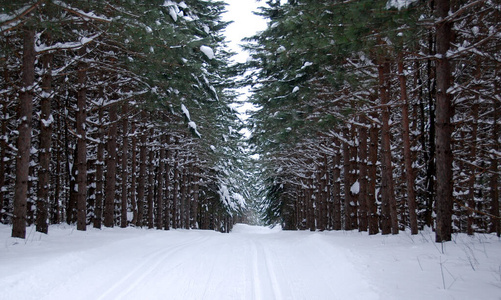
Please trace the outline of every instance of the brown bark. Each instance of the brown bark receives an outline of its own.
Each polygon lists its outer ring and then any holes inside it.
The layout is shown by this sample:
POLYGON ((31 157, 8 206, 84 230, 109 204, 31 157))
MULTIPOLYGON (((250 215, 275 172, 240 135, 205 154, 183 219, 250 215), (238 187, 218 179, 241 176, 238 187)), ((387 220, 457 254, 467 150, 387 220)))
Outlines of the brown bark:
POLYGON ((379 217, 377 211, 377 202, 376 190, 377 172, 378 150, 379 149, 378 144, 379 130, 376 124, 372 124, 371 128, 369 130, 369 137, 370 145, 369 143, 368 179, 369 177, 367 196, 368 223, 369 229, 369 235, 373 235, 379 233, 379 217))
POLYGON ((404 155, 405 175, 407 194, 407 203, 408 205, 411 234, 418 234, 416 197, 414 187, 414 171, 412 165, 412 159, 410 137, 409 114, 409 107, 407 95, 406 78, 404 71, 404 67, 403 58, 400 53, 398 64, 398 70, 399 76, 402 111, 402 134, 404 155))
POLYGON ((132 121, 131 128, 132 135, 131 148, 131 178, 130 193, 129 191, 130 197, 131 208, 133 215, 131 222, 134 226, 137 222, 138 216, 137 201, 136 197, 137 179, 136 173, 137 165, 137 146, 136 127, 136 123, 132 121))
POLYGON ((173 193, 172 220, 172 226, 175 230, 176 229, 180 227, 178 209, 178 201, 179 179, 179 173, 177 159, 177 150, 174 159, 174 164, 173 169, 174 167, 173 184, 173 189, 172 193, 173 193))
POLYGON ((184 227, 187 229, 191 229, 191 216, 192 210, 191 212, 192 207, 191 206, 192 202, 191 199, 193 195, 193 192, 191 182, 191 174, 188 172, 191 172, 191 165, 188 165, 185 170, 187 171, 184 175, 184 179, 186 186, 186 212, 185 210, 186 215, 186 219, 184 227))
POLYGON ((167 136, 166 144, 167 150, 166 154, 165 173, 165 197, 166 201, 164 207, 164 229, 169 231, 170 227, 170 221, 171 223, 170 214, 171 214, 170 207, 170 173, 170 158, 171 154, 170 145, 170 136, 167 136))
POLYGON ((199 226, 197 221, 198 213, 199 186, 198 167, 194 167, 193 170, 193 193, 192 214, 192 223, 191 227, 198 230, 199 226))
POLYGON ((121 164, 122 168, 121 173, 121 214, 120 227, 123 228, 127 227, 128 219, 128 163, 128 150, 129 144, 128 133, 129 135, 128 126, 128 103, 125 101, 122 106, 122 151, 121 164))
MULTIPOLYGON (((103 211, 103 191, 104 183, 103 179, 104 175, 104 151, 105 145, 103 140, 104 138, 103 113, 103 109, 104 108, 100 107, 98 113, 99 120, 98 139, 97 151, 96 164, 95 168, 96 168, 96 193, 93 228, 101 228, 102 223, 103 211)), ((102 88, 99 90, 100 95, 101 100, 103 96, 103 89, 102 88)))
POLYGON ((315 208, 317 204, 316 201, 313 196, 314 194, 314 188, 313 183, 312 174, 310 171, 308 174, 307 184, 308 188, 307 190, 308 208, 307 207, 308 213, 307 217, 308 223, 308 227, 310 231, 314 231, 316 230, 315 213, 315 208))
MULTIPOLYGON (((76 123, 77 139, 77 169, 78 171, 76 179, 76 183, 78 188, 77 195, 77 230, 86 231, 86 212, 87 180, 87 153, 86 130, 85 126, 86 122, 86 103, 87 99, 86 95, 87 91, 86 85, 87 77, 87 64, 82 61, 78 65, 77 80, 78 84, 77 101, 76 123)), ((82 59, 86 52, 86 48, 84 47, 79 50, 79 54, 82 59)))
POLYGON ((318 229, 324 230, 328 229, 328 214, 327 207, 328 195, 327 191, 328 179, 328 168, 327 155, 323 154, 319 163, 320 163, 319 186, 319 191, 318 196, 320 200, 319 218, 319 222, 322 226, 318 229))
POLYGON ((353 184, 351 175, 350 152, 350 146, 348 142, 349 138, 349 129, 345 128, 343 131, 343 136, 346 141, 343 144, 343 155, 344 177, 344 197, 345 195, 344 204, 344 214, 345 212, 344 221, 344 230, 350 230, 354 229, 352 226, 352 212, 355 206, 352 199, 352 195, 350 191, 351 185, 353 184))
POLYGON ((470 172, 469 176, 468 185, 468 190, 467 199, 468 207, 467 232, 468 235, 473 235, 474 233, 473 225, 475 216, 476 205, 475 200, 475 192, 476 170, 475 163, 477 156, 477 130, 478 126, 477 122, 478 118, 478 103, 476 102, 471 106, 472 120, 472 125, 470 152, 470 160, 471 164, 467 165, 470 172))
MULTIPOLYGON (((4 158, 6 157, 7 143, 7 126, 8 122, 7 117, 7 111, 9 98, 6 94, 2 100, 2 116, 3 116, 1 125, 1 129, 0 136, 1 134, 0 143, 0 157, 4 158)), ((0 223, 4 223, 4 212, 6 212, 5 208, 9 206, 6 202, 4 207, 4 201, 6 201, 4 190, 7 169, 6 167, 6 163, 4 159, 0 159, 0 223)), ((8 77, 7 67, 4 70, 4 78, 7 83, 8 77)))
POLYGON ((436 0, 437 13, 437 17, 443 21, 437 21, 436 28, 437 58, 436 77, 437 85, 436 128, 436 163, 437 177, 436 214, 436 242, 450 241, 452 233, 453 183, 452 165, 453 155, 451 148, 452 132, 453 128, 451 121, 453 114, 451 95, 449 93, 449 89, 451 85, 451 72, 450 63, 447 57, 447 53, 450 47, 452 36, 452 22, 443 20, 448 16, 450 8, 450 1, 446 0, 436 0))
MULTIPOLYGON (((140 162, 139 171, 139 178, 137 191, 138 195, 137 194, 138 216, 136 226, 141 227, 143 226, 144 214, 145 193, 146 187, 146 181, 147 173, 146 175, 147 165, 147 154, 146 147, 147 137, 145 131, 147 131, 143 128, 140 138, 140 149, 139 158, 140 162)), ((146 122, 146 113, 143 111, 141 115, 142 122, 146 122)))
MULTIPOLYGON (((491 173, 490 184, 491 208, 491 221, 490 232, 495 232, 499 238, 501 235, 501 222, 500 215, 499 192, 499 171, 498 167, 499 163, 499 158, 496 154, 491 154, 491 173)), ((499 141, 499 132, 501 129, 499 122, 500 106, 499 101, 494 100, 493 106, 494 106, 493 118, 493 122, 494 126, 492 133, 492 140, 494 143, 494 150, 499 153, 501 149, 499 141)))
POLYGON ((341 150, 337 149, 336 153, 333 157, 333 179, 332 177, 333 183, 332 189, 333 205, 333 230, 342 230, 341 203, 341 150))
POLYGON ((115 197, 116 184, 117 152, 117 109, 116 105, 112 105, 109 109, 109 122, 110 122, 108 134, 107 147, 108 156, 106 162, 107 167, 105 187, 104 223, 103 224, 107 227, 114 227, 114 221, 115 197))
MULTIPOLYGON (((434 80, 436 71, 431 59, 427 59, 427 84, 426 86, 428 102, 428 108, 425 107, 425 103, 421 102, 421 119, 422 145, 423 149, 428 149, 429 151, 425 151, 424 156, 425 162, 427 163, 426 176, 426 180, 427 194, 426 201, 425 222, 428 227, 433 227, 433 216, 436 191, 435 192, 437 170, 436 169, 436 147, 435 143, 436 131, 436 124, 435 120, 436 116, 436 110, 434 101, 436 97, 436 81, 434 80), (428 113, 428 120, 426 120, 425 115, 426 110, 428 113), (429 124, 428 132, 425 131, 429 124), (427 136, 429 140, 425 140, 427 136)), ((428 55, 431 57, 435 55, 433 34, 431 28, 428 37, 428 55)), ((430 1, 431 9, 434 10, 434 1, 430 1)))
POLYGON ((389 101, 390 67, 390 63, 386 61, 381 64, 378 69, 379 79, 380 97, 382 108, 382 113, 381 117, 382 125, 381 150, 381 176, 381 186, 382 206, 381 210, 382 226, 382 234, 390 234, 388 233, 398 234, 399 230, 395 195, 394 194, 394 188, 391 149, 390 116, 389 101))
MULTIPOLYGON (((358 148, 359 152, 358 156, 359 158, 359 182, 360 186, 359 195, 359 205, 358 209, 359 223, 359 231, 367 231, 368 225, 368 192, 367 194, 368 186, 368 181, 367 162, 368 154, 367 150, 368 146, 368 139, 367 128, 361 126, 358 130, 360 139, 358 148)), ((364 122, 365 118, 364 116, 361 121, 364 122)))
MULTIPOLYGON (((54 140, 55 148, 55 161, 56 161, 54 173, 56 175, 54 179, 55 180, 54 187, 54 198, 53 203, 51 209, 50 219, 52 224, 59 224, 64 219, 64 215, 61 203, 62 188, 64 180, 62 169, 63 161, 62 155, 63 153, 62 149, 65 147, 62 147, 64 138, 61 136, 65 134, 65 130, 62 130, 61 120, 62 118, 57 114, 54 116, 55 120, 55 125, 56 139, 54 140)), ((58 109, 61 105, 56 102, 58 109)))
POLYGON ((52 65, 53 55, 49 53, 42 56, 43 71, 41 87, 42 89, 42 93, 40 103, 40 138, 39 161, 37 201, 37 207, 36 228, 37 232, 48 233, 48 218, 50 175, 50 167, 53 117, 51 111, 51 105, 52 79, 51 69, 52 65))
POLYGON ((183 220, 184 226, 185 229, 189 229, 190 225, 190 208, 189 187, 188 176, 189 166, 186 166, 183 171, 182 182, 181 195, 183 204, 182 206, 184 210, 183 209, 184 216, 183 220))
POLYGON ((12 237, 25 238, 26 232, 27 194, 29 172, 29 168, 31 141, 31 128, 33 104, 33 88, 35 76, 35 60, 34 37, 35 33, 33 29, 25 29, 24 33, 23 42, 22 88, 19 94, 18 116, 19 118, 17 146, 18 151, 16 162, 16 177, 14 195, 14 207, 13 218, 12 237))
MULTIPOLYGON (((154 149, 149 149, 149 163, 148 186, 147 205, 148 209, 147 212, 148 228, 151 229, 154 227, 153 221, 154 203, 154 198, 155 188, 154 183, 155 175, 154 171, 155 169, 154 162, 155 154, 153 150, 154 149)), ((150 137, 153 137, 153 133, 154 133, 153 129, 151 130, 150 131, 150 137)))
POLYGON ((165 147, 165 135, 162 135, 161 137, 159 161, 158 173, 159 179, 157 182, 156 206, 156 228, 160 230, 163 225, 163 217, 162 215, 164 207, 163 191, 164 191, 163 185, 164 183, 163 177, 164 175, 165 153, 166 152, 165 147))

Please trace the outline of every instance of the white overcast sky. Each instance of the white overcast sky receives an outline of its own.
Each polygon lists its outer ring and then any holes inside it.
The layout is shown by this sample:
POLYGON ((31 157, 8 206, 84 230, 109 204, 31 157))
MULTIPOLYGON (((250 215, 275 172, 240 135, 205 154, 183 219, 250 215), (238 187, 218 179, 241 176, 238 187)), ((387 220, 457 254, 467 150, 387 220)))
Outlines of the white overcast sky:
POLYGON ((225 34, 230 42, 229 45, 232 50, 238 53, 234 58, 235 61, 240 62, 245 62, 248 56, 238 45, 242 44, 241 39, 252 36, 257 32, 266 29, 266 21, 260 17, 253 14, 253 11, 258 11, 258 7, 266 5, 264 0, 258 2, 255 0, 223 0, 230 5, 226 6, 227 12, 223 16, 224 21, 234 21, 226 29, 225 34))

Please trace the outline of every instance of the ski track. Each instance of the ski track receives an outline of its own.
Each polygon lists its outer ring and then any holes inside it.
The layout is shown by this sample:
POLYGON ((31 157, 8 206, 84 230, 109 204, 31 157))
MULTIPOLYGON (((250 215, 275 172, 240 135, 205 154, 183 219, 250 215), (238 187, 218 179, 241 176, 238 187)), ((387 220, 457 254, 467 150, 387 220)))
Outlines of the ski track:
POLYGON ((178 244, 167 250, 161 249, 155 251, 147 256, 144 261, 130 271, 113 285, 106 291, 96 298, 97 300, 116 299, 122 299, 126 296, 136 287, 158 268, 174 253, 181 250, 189 245, 195 244, 200 241, 204 240, 204 238, 198 238, 198 239, 183 243, 178 244))
MULTIPOLYGON (((299 232, 288 232, 268 230, 256 231, 249 227, 240 225, 235 232, 228 234, 195 230, 148 231, 141 235, 87 249, 64 252, 61 258, 54 256, 13 277, 6 277, 10 283, 30 276, 39 276, 44 268, 71 263, 71 268, 62 269, 63 277, 54 270, 42 285, 31 286, 29 281, 16 284, 15 288, 31 291, 24 299, 94 299, 98 300, 155 299, 206 299, 213 300, 239 299, 246 300, 355 299, 380 299, 374 290, 348 260, 349 250, 337 247, 324 241, 321 235, 312 235, 299 232), (351 274, 345 280, 345 272, 351 274)), ((7 299, 2 297, 0 292, 0 300, 7 299)))

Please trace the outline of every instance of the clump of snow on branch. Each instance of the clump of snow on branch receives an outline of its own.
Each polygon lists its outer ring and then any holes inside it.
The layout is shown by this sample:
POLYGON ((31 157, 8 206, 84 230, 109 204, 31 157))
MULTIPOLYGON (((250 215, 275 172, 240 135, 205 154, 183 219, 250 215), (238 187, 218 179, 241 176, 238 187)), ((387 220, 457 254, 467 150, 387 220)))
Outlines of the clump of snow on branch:
POLYGON ((181 109, 183 113, 186 117, 189 120, 187 121, 191 121, 190 115, 189 111, 184 104, 181 104, 181 109))
POLYGON ((209 59, 214 59, 215 57, 215 55, 213 49, 207 46, 203 45, 200 47, 200 51, 204 53, 207 57, 209 59))
POLYGON ((418 1, 416 0, 389 0, 387 3, 386 8, 388 9, 393 8, 393 7, 398 9, 398 10, 407 8, 412 4, 418 1))
POLYGON ((198 137, 201 137, 201 134, 198 132, 196 123, 192 121, 191 120, 188 124, 188 125, 194 132, 198 137))

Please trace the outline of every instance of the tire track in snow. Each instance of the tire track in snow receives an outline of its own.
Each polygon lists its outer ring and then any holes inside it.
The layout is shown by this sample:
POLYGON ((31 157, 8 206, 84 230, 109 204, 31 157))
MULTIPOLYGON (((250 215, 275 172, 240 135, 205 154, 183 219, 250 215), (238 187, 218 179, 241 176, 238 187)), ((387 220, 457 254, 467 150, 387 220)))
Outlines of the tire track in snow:
POLYGON ((208 239, 207 237, 199 237, 199 238, 175 245, 166 250, 162 249, 157 250, 147 256, 144 261, 130 271, 109 288, 102 293, 96 298, 97 300, 114 299, 120 299, 126 296, 136 287, 142 282, 155 270, 171 256, 172 254, 189 245, 195 243, 208 239), (118 295, 114 296, 112 295, 118 293, 118 295), (136 278, 133 276, 139 276, 136 278))

